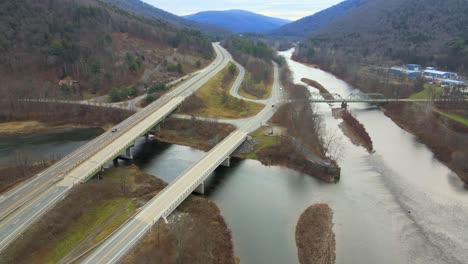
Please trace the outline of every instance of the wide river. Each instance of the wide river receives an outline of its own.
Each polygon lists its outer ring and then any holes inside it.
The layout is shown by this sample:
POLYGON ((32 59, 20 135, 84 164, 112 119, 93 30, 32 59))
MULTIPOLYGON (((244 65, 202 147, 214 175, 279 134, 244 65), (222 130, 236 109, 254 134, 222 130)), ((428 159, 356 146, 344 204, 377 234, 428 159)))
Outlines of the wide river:
MULTIPOLYGON (((378 109, 361 104, 350 107, 367 129, 373 141, 375 153, 369 154, 364 148, 353 145, 338 128, 339 121, 331 116, 330 106, 323 104, 317 106, 324 119, 327 131, 340 134, 345 156, 339 163, 342 168, 341 181, 336 184, 324 183, 310 176, 280 167, 266 167, 256 161, 247 160, 238 162, 229 168, 219 168, 210 179, 207 196, 218 205, 232 233, 235 253, 244 264, 275 263, 281 264, 298 263, 294 234, 297 221, 301 213, 310 205, 316 203, 328 203, 334 211, 334 230, 336 235, 337 255, 336 263, 468 263, 468 191, 457 177, 445 166, 436 160, 430 150, 414 137, 397 126, 378 109)), ((203 156, 204 152, 182 146, 157 143, 144 143, 140 141, 136 148, 136 163, 146 172, 169 182, 203 156)), ((328 73, 291 61, 292 50, 282 53, 287 59, 296 83, 301 83, 300 79, 304 77, 316 80, 329 90, 345 96, 354 91, 352 87, 328 73)), ((73 150, 83 142, 49 138, 47 144, 41 141, 31 148, 36 152, 46 151, 49 145, 59 151, 64 149, 73 150)), ((6 154, 13 148, 0 137, 0 151, 6 154)), ((17 144, 24 145, 24 138, 17 138, 17 144)))

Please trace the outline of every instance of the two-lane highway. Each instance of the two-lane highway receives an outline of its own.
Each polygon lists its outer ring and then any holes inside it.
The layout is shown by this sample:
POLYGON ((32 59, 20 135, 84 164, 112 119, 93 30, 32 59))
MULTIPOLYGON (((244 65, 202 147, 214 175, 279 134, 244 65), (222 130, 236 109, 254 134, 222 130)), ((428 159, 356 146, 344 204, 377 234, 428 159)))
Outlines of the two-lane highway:
POLYGON ((108 131, 77 150, 30 180, 6 193, 0 201, 0 251, 4 250, 9 244, 31 224, 68 193, 73 185, 81 182, 100 170, 104 164, 127 147, 133 144, 137 137, 143 134, 158 122, 163 119, 180 105, 184 99, 203 85, 225 67, 228 63, 227 52, 215 43, 214 48, 218 57, 199 74, 189 80, 116 126, 117 132, 113 133, 108 131))

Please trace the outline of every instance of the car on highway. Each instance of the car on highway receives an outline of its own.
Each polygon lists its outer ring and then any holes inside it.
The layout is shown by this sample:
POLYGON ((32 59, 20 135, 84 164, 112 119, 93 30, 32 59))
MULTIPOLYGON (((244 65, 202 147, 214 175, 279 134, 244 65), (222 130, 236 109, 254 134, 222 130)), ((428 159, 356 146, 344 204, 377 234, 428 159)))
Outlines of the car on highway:
POLYGON ((283 90, 283 88, 281 87, 278 89, 283 90))
POLYGON ((275 107, 274 103, 272 106, 273 107, 275 107))
POLYGON ((111 132, 114 133, 118 131, 118 129, 117 128, 113 128, 111 132))

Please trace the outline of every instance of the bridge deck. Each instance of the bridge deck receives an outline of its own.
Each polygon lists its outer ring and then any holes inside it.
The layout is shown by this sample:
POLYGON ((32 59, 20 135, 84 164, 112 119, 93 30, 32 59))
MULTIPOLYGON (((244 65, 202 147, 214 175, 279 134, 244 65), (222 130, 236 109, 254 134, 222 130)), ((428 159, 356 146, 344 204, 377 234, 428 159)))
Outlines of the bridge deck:
POLYGON ((163 217, 167 216, 189 196, 221 163, 245 141, 248 133, 238 130, 230 135, 215 147, 203 158, 177 178, 148 203, 145 206, 141 212, 123 226, 96 251, 83 262, 96 264, 103 263, 115 263, 149 230, 154 223, 163 217))

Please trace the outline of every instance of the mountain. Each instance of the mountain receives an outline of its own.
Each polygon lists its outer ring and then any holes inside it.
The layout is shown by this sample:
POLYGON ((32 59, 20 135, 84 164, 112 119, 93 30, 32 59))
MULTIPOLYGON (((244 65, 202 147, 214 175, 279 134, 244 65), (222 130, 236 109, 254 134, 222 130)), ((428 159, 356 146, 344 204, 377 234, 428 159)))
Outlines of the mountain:
POLYGON ((207 11, 185 16, 187 19, 205 24, 219 26, 236 33, 248 32, 253 33, 264 33, 272 30, 290 22, 289 20, 275 18, 257 14, 252 12, 240 10, 228 10, 226 11, 207 11))
POLYGON ((324 10, 312 15, 303 18, 288 24, 281 26, 281 27, 270 32, 270 35, 279 36, 297 39, 304 38, 310 36, 311 34, 324 27, 336 20, 345 14, 357 8, 363 4, 366 0, 348 0, 343 2, 324 10))
POLYGON ((200 30, 211 33, 227 33, 222 28, 199 23, 195 23, 192 21, 176 15, 155 7, 140 0, 100 0, 116 6, 120 8, 139 15, 151 18, 159 19, 180 26, 200 30))
POLYGON ((302 43, 308 47, 302 49, 303 57, 307 52, 312 58, 315 52, 310 52, 310 48, 331 50, 347 56, 353 56, 357 59, 370 62, 374 58, 383 58, 389 60, 406 63, 416 63, 426 65, 433 64, 442 68, 454 71, 460 70, 466 72, 468 64, 468 15, 468 0, 410 0, 347 0, 348 4, 355 4, 354 8, 350 9, 329 23, 319 28, 311 35, 310 40, 302 43))
POLYGON ((170 69, 179 63, 186 69, 193 66, 195 61, 211 57, 212 47, 209 39, 198 31, 184 29, 161 20, 145 18, 126 11, 109 4, 94 0, 49 0, 45 1, 15 0, 16 1, 0 1, 0 75, 0 92, 33 98, 41 94, 50 96, 59 91, 57 81, 68 76, 79 82, 79 93, 107 91, 111 88, 132 85, 141 80, 146 68, 158 76, 167 76, 173 74, 170 69))

